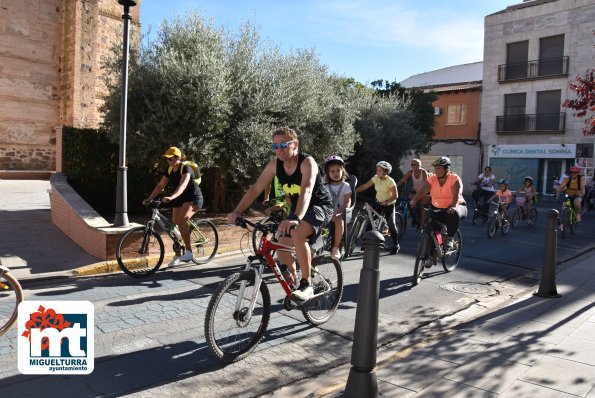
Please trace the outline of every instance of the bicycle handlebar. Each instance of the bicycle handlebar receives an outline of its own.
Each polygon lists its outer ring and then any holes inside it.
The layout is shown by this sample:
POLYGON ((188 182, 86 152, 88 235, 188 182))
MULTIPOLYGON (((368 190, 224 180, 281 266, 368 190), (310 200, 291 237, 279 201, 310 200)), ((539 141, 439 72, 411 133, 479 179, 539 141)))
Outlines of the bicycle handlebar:
POLYGON ((266 224, 260 222, 254 223, 247 219, 242 217, 237 217, 235 225, 239 226, 247 230, 249 226, 260 231, 264 233, 275 233, 279 225, 277 221, 270 222, 266 224))

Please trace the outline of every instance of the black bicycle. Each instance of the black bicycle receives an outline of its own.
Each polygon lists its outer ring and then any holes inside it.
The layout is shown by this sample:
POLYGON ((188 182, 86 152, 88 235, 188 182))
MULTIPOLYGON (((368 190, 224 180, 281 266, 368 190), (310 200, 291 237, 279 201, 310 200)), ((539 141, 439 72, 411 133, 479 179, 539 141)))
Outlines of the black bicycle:
POLYGON ((446 244, 446 225, 442 222, 436 219, 437 214, 444 211, 444 209, 437 209, 430 206, 424 208, 426 212, 426 219, 421 231, 421 236, 418 244, 413 276, 411 285, 416 286, 421 281, 423 272, 425 268, 430 268, 436 264, 440 260, 445 271, 450 272, 454 270, 458 265, 460 259, 462 247, 462 238, 460 230, 458 228, 453 238, 453 246, 449 248, 446 244))
POLYGON ((506 213, 504 209, 504 203, 500 201, 498 202, 491 202, 494 206, 494 210, 490 212, 487 229, 487 234, 490 239, 493 238, 497 229, 500 229, 502 235, 507 235, 510 230, 511 224, 508 219, 506 213))

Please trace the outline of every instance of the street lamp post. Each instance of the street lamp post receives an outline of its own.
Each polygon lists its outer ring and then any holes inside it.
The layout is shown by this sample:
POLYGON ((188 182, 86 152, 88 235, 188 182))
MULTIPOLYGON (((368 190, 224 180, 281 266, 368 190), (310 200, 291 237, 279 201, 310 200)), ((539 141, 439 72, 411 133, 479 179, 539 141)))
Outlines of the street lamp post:
POLYGON ((118 3, 124 7, 124 11, 122 18, 124 22, 123 43, 122 66, 121 70, 122 80, 121 100, 120 109, 120 133, 119 156, 119 162, 117 178, 116 197, 116 212, 114 222, 114 227, 125 227, 129 225, 127 210, 127 178, 126 155, 126 131, 127 109, 128 70, 129 40, 129 23, 131 19, 130 7, 136 6, 138 0, 118 0, 118 3))

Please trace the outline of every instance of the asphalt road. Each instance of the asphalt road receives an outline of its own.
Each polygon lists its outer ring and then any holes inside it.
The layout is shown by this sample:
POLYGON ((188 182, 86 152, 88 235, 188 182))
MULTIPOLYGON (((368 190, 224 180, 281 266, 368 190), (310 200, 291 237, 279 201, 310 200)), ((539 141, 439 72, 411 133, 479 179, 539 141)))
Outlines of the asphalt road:
MULTIPOLYGON (((204 398, 215 397, 258 396, 295 381, 312 376, 332 367, 349 362, 362 258, 359 254, 344 263, 345 291, 338 311, 330 321, 318 328, 306 324, 300 311, 285 311, 281 305, 282 291, 277 285, 270 285, 274 311, 266 336, 253 354, 243 361, 229 365, 220 364, 209 351, 204 338, 204 317, 210 296, 220 281, 243 264, 241 256, 219 258, 206 266, 184 266, 171 271, 163 271, 146 280, 134 280, 122 274, 106 276, 30 283, 24 286, 28 300, 90 300, 95 305, 95 371, 89 376, 21 376, 17 369, 15 328, 0 339, 0 397, 22 397, 42 394, 46 397, 61 396, 117 396, 128 395, 140 397, 193 395, 204 398)), ((401 244, 402 252, 392 257, 383 251, 380 261, 379 345, 390 345, 400 341, 406 336, 425 335, 424 325, 467 308, 472 303, 504 302, 515 294, 538 285, 543 256, 547 205, 541 203, 538 224, 532 228, 523 225, 504 236, 498 233, 494 239, 488 239, 485 224, 473 226, 469 220, 462 223, 463 255, 459 266, 453 273, 445 273, 441 266, 430 268, 419 286, 410 287, 417 237, 409 229, 401 244)), ((594 247, 595 213, 589 213, 575 235, 558 240, 558 260, 561 264, 594 247)))

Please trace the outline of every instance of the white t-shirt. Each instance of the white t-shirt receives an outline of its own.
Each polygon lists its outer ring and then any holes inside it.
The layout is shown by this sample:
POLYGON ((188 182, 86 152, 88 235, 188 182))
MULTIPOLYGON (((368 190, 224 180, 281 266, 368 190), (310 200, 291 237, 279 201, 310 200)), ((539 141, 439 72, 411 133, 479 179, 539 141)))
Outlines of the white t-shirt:
POLYGON ((492 173, 490 176, 486 176, 485 177, 483 173, 481 174, 480 174, 478 178, 480 181, 480 185, 481 189, 492 192, 496 191, 495 190, 493 186, 493 185, 496 179, 496 178, 492 173))
POLYGON ((338 210, 344 205, 345 201, 345 195, 351 195, 352 191, 350 186, 347 182, 343 182, 337 185, 330 183, 326 184, 333 199, 333 203, 335 203, 334 208, 334 214, 338 213, 338 210), (343 186, 342 191, 340 190, 343 186))

